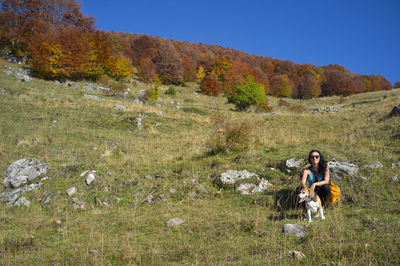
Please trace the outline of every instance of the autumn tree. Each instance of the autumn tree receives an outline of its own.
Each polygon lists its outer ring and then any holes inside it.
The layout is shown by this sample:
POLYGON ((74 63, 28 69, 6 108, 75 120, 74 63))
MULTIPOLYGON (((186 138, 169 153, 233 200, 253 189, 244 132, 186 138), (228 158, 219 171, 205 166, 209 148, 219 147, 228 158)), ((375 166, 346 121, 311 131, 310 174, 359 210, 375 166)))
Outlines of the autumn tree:
POLYGON ((291 95, 292 91, 288 76, 285 74, 279 74, 281 75, 276 75, 272 76, 270 81, 271 85, 271 94, 279 97, 288 97, 291 95))
POLYGON ((339 71, 326 71, 324 74, 326 79, 321 85, 321 95, 324 96, 340 95, 347 96, 353 94, 356 90, 355 84, 354 83, 350 75, 347 73, 339 71))
POLYGON ((156 73, 163 83, 167 84, 172 83, 178 83, 182 81, 182 72, 183 74, 182 64, 181 60, 174 46, 168 40, 160 41, 160 45, 155 54, 152 60, 154 65, 155 65, 156 73))
POLYGON ((3 34, 1 42, 2 46, 6 46, 16 52, 22 53, 26 52, 29 43, 33 34, 46 33, 49 28, 54 27, 60 28, 65 27, 73 27, 85 31, 92 31, 95 29, 94 18, 85 16, 80 12, 81 5, 73 0, 0 0, 0 29, 3 34))
POLYGON ((314 76, 312 73, 308 72, 309 73, 304 73, 301 77, 301 79, 297 88, 297 98, 302 99, 306 99, 317 98, 321 93, 320 83, 318 81, 314 76))
POLYGON ((227 56, 220 56, 214 61, 212 66, 208 73, 208 75, 211 75, 215 77, 219 80, 223 81, 224 79, 224 74, 232 65, 231 58, 227 56))
POLYGON ((209 75, 204 78, 203 79, 200 84, 201 93, 212 96, 216 96, 221 93, 222 93, 222 84, 215 76, 209 75))
POLYGON ((396 81, 394 84, 393 88, 400 88, 400 81, 396 81))

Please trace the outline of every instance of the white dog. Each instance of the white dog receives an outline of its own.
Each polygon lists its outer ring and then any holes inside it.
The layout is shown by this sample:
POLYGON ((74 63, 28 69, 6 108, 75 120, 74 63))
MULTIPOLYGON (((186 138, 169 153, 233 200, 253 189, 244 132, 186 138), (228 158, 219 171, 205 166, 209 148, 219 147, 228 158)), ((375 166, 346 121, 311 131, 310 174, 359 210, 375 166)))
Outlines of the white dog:
POLYGON ((309 224, 311 221, 311 213, 315 214, 314 218, 321 216, 322 221, 323 220, 325 219, 324 214, 324 212, 321 201, 319 197, 315 192, 308 188, 304 188, 300 191, 299 198, 299 203, 305 201, 307 212, 307 217, 309 224))

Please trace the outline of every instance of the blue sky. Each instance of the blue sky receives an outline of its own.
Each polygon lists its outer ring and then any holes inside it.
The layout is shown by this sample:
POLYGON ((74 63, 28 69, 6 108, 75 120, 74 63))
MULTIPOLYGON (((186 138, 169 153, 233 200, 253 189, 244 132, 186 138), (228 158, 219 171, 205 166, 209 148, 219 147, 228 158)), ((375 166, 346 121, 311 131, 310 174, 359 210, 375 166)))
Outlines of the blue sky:
POLYGON ((99 30, 111 30, 119 32, 140 33, 177 40, 198 43, 215 44, 257 55, 290 60, 296 63, 310 63, 317 65, 340 64, 357 74, 381 74, 391 82, 400 81, 400 0, 274 0, 221 1, 215 0, 192 1, 188 0, 78 0, 82 5, 83 14, 94 15, 99 30))

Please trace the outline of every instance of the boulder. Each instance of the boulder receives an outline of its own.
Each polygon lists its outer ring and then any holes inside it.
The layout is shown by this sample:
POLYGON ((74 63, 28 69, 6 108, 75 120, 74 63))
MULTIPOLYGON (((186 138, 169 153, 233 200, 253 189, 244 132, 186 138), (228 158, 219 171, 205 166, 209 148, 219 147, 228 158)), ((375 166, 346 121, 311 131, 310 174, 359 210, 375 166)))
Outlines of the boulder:
POLYGON ((302 164, 304 160, 302 159, 296 160, 295 158, 291 158, 286 160, 281 164, 281 167, 282 171, 289 174, 292 173, 296 173, 300 171, 301 165, 302 164))
POLYGON ((142 123, 142 119, 140 118, 136 118, 135 121, 139 130, 141 130, 143 127, 142 123))
POLYGON ((355 175, 358 172, 359 168, 355 165, 351 163, 347 162, 331 161, 327 163, 330 169, 330 176, 332 180, 339 180, 345 176, 351 175, 355 175))
POLYGON ((119 105, 114 105, 114 109, 121 111, 125 110, 127 108, 125 106, 119 105))
POLYGON ((391 178, 393 182, 395 182, 399 183, 398 175, 396 175, 391 178))
POLYGON ((80 84, 77 82, 66 80, 63 84, 67 86, 79 88, 81 88, 80 84))
POLYGON ((79 210, 77 209, 85 210, 86 208, 86 202, 83 201, 78 199, 79 198, 72 198, 72 201, 74 210, 79 210))
POLYGON ((304 237, 306 233, 304 226, 297 224, 284 224, 282 231, 283 234, 293 235, 297 237, 304 237))
POLYGON ((367 168, 375 169, 379 168, 383 168, 382 162, 381 164, 379 161, 377 161, 370 164, 366 165, 365 165, 362 167, 367 168))
POLYGON ((106 92, 110 91, 110 88, 103 87, 98 85, 94 85, 89 83, 85 83, 83 87, 83 89, 88 91, 95 92, 101 91, 102 92, 106 92))
POLYGON ((395 106, 389 114, 388 116, 390 117, 399 116, 400 116, 400 105, 396 105, 398 106, 395 106))
POLYGON ((91 99, 101 101, 105 100, 104 98, 97 96, 92 95, 84 94, 84 97, 88 99, 91 99))
POLYGON ((69 196, 71 196, 76 193, 77 189, 76 187, 71 187, 67 189, 66 192, 68 195, 69 196))
POLYGON ((391 164, 391 168, 394 169, 400 166, 400 162, 396 162, 391 164))
POLYGON ((22 185, 30 181, 34 180, 38 177, 45 174, 48 171, 49 167, 47 164, 35 158, 31 159, 22 159, 15 162, 11 164, 8 168, 6 172, 6 177, 4 181, 4 186, 11 188, 17 188, 22 185))
POLYGON ((340 112, 341 110, 340 108, 334 107, 328 107, 330 106, 323 108, 317 107, 313 108, 309 108, 308 111, 319 113, 327 113, 340 112))
POLYGON ((166 227, 171 227, 178 226, 184 223, 185 221, 184 219, 180 218, 173 218, 169 220, 166 223, 166 227))
POLYGON ((40 186, 41 186, 42 183, 38 183, 40 184, 32 184, 22 187, 9 191, 1 192, 0 195, 0 199, 6 204, 10 206, 13 206, 16 202, 18 199, 19 195, 24 193, 28 191, 35 190, 40 186))
POLYGON ((30 204, 31 204, 29 200, 28 200, 24 197, 22 197, 15 202, 15 206, 30 206, 30 204))
POLYGON ((142 103, 139 99, 135 99, 131 101, 133 102, 131 103, 138 105, 142 105, 142 103))
POLYGON ((9 91, 2 88, 0 88, 0 94, 6 95, 11 93, 9 91))
POLYGON ((269 187, 273 186, 266 180, 262 179, 256 174, 250 172, 246 170, 241 171, 233 170, 229 170, 219 175, 216 179, 215 183, 219 188, 224 189, 234 189, 240 193, 246 195, 253 194, 266 191, 269 187))
POLYGON ((299 260, 306 257, 302 252, 294 250, 290 250, 292 251, 289 251, 289 255, 290 257, 299 259, 299 260))

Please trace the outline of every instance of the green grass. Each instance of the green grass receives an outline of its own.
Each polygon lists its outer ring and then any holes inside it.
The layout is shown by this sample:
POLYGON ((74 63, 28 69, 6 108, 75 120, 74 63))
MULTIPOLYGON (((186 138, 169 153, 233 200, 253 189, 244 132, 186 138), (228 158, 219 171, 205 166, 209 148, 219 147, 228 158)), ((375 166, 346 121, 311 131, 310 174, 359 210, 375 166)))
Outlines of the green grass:
MULTIPOLYGON (((98 94, 107 101, 95 101, 82 97, 87 92, 34 78, 31 83, 23 83, 6 75, 0 70, 0 87, 11 91, 11 95, 0 95, 0 178, 4 179, 7 167, 14 161, 24 158, 39 158, 51 166, 50 177, 39 190, 30 192, 25 195, 32 203, 30 207, 10 207, 0 204, 0 265, 89 264, 173 265, 180 264, 218 265, 233 264, 249 265, 282 264, 400 264, 398 248, 400 243, 399 200, 400 185, 392 182, 390 178, 399 171, 390 167, 390 163, 400 161, 399 118, 386 118, 387 114, 400 101, 400 90, 360 94, 347 97, 345 103, 334 105, 342 108, 342 112, 318 115, 279 107, 277 98, 268 97, 268 103, 274 109, 275 115, 252 112, 237 112, 224 98, 192 94, 198 89, 196 84, 177 88, 178 93, 173 96, 161 93, 160 108, 153 104, 135 105, 128 101, 148 85, 136 82, 127 99, 98 94), (312 148, 318 148, 330 159, 350 161, 360 166, 376 161, 384 165, 383 169, 362 169, 361 173, 368 181, 350 177, 337 181, 343 192, 342 204, 328 208, 325 221, 315 220, 309 225, 302 221, 298 210, 281 208, 275 204, 277 194, 298 185, 298 174, 288 175, 276 169, 282 160, 293 157, 304 158, 312 148), (242 196, 230 191, 220 191, 213 185, 214 177, 229 169, 248 169, 266 178, 274 185, 265 194, 242 196), (229 122, 248 122, 250 127, 246 149, 228 151, 214 155, 209 154, 210 141, 216 130, 214 122, 218 116, 229 122), (307 236, 302 239, 281 234, 284 223, 299 223, 307 226, 307 236), (75 211, 65 191, 72 186, 78 187, 76 197, 88 203, 86 211, 75 211), (97 178, 92 185, 86 186, 80 174, 85 170, 97 170, 97 178), (173 217, 185 218, 185 223, 178 227, 166 228, 165 223, 173 217), (162 195, 168 200, 163 202, 141 203, 150 192, 156 198, 162 195), (307 256, 300 261, 289 257, 288 250, 300 250, 307 256), (113 206, 109 208, 96 204, 94 199, 111 202, 113 206), (143 129, 139 131, 134 121, 136 117, 142 117, 143 129), (51 204, 41 206, 41 200, 51 194, 51 204), (205 187, 209 194, 200 193, 196 187, 197 183, 205 187), (126 111, 114 110, 114 104, 126 105, 126 111), (54 96, 73 103, 54 101, 54 96), (353 108, 353 103, 369 103, 353 108), (176 108, 176 102, 181 102, 181 109, 176 108), (18 94, 27 94, 29 98, 22 98, 18 94), (146 179, 145 175, 153 175, 153 179, 146 179), (141 199, 135 198, 138 193, 142 195, 141 199)), ((339 102, 339 97, 327 97, 304 101, 286 99, 292 105, 301 104, 305 108, 330 106, 334 102, 339 102)), ((8 63, 0 59, 0 68, 8 63)))

